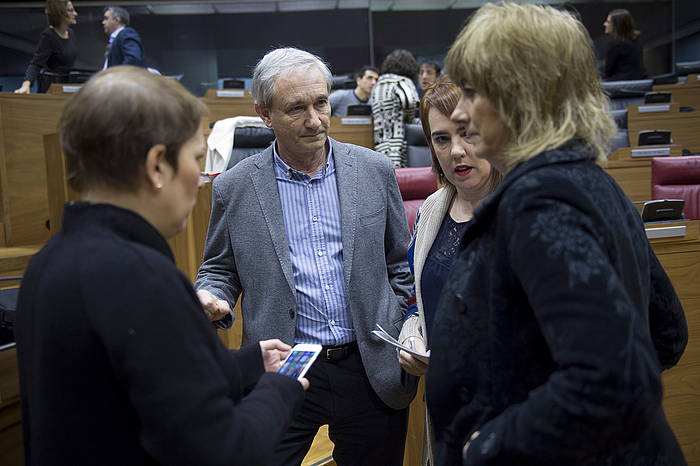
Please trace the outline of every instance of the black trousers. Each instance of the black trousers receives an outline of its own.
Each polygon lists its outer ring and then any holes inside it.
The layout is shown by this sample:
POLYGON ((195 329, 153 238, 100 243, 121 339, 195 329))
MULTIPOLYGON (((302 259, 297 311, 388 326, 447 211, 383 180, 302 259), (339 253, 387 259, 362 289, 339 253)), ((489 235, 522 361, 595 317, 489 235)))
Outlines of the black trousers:
POLYGON ((270 465, 279 466, 298 466, 307 453, 320 426, 328 423, 330 440, 334 443, 333 459, 340 466, 402 465, 407 427, 408 409, 395 410, 384 404, 372 388, 365 372, 359 352, 356 348, 347 358, 337 361, 328 360, 320 356, 306 375, 310 383, 301 412, 296 417, 276 450, 270 465))

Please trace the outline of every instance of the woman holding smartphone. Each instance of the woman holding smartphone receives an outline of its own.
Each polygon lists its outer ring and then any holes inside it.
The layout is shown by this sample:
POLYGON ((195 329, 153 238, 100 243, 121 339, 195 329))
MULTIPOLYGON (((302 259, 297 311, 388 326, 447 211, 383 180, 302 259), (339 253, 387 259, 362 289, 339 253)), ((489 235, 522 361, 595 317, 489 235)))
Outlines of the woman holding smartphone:
POLYGON ((81 194, 81 201, 66 204, 61 230, 32 259, 24 276, 18 302, 16 335, 20 373, 25 448, 28 465, 66 464, 81 465, 242 465, 265 464, 303 400, 308 381, 274 373, 291 348, 278 340, 268 340, 230 352, 215 334, 190 283, 176 267, 167 240, 184 229, 201 185, 199 164, 206 150, 200 122, 207 109, 175 80, 159 77, 137 67, 120 66, 98 73, 67 102, 59 126, 72 187, 81 194))

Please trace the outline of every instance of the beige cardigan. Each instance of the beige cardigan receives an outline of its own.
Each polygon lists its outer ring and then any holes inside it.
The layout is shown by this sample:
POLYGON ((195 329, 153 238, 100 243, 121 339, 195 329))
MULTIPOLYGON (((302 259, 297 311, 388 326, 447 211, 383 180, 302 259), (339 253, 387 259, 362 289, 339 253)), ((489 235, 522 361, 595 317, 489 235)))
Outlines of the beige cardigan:
POLYGON ((410 336, 416 336, 422 338, 427 348, 428 344, 422 298, 421 283, 422 269, 445 216, 448 212, 456 191, 452 185, 446 185, 429 196, 419 209, 419 219, 414 232, 414 276, 417 311, 407 318, 402 327, 399 338, 400 343, 410 336))

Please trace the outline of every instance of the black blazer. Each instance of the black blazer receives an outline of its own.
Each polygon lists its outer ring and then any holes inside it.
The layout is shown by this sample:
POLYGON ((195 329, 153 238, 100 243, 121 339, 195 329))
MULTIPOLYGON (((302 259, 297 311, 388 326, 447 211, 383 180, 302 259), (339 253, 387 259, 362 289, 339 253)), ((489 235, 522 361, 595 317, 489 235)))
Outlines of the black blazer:
POLYGON ((19 362, 26 465, 240 465, 265 464, 303 400, 303 390, 297 380, 277 374, 264 373, 259 345, 254 344, 239 351, 228 351, 213 331, 187 278, 176 269, 167 243, 153 227, 134 212, 107 205, 73 203, 66 206, 63 228, 32 258, 24 277, 18 302, 16 336, 19 362))
POLYGON ((114 40, 110 49, 108 57, 108 67, 120 65, 129 65, 145 67, 144 51, 139 34, 132 27, 125 27, 117 36, 114 40))
POLYGON ((605 77, 606 81, 635 80, 643 79, 647 76, 643 61, 643 53, 641 44, 638 39, 630 40, 620 40, 612 39, 609 44, 606 52, 605 65, 605 77))
POLYGON ((581 465, 685 465, 681 451, 662 410, 661 370, 677 363, 687 343, 688 331, 681 304, 668 278, 649 245, 639 214, 613 179, 593 161, 590 149, 574 140, 558 149, 547 151, 515 167, 477 210, 462 240, 464 246, 446 282, 430 336, 432 354, 427 381, 427 400, 436 436, 436 464, 546 466, 581 465), (467 450, 467 458, 462 462, 462 447, 476 430, 480 433, 467 450))

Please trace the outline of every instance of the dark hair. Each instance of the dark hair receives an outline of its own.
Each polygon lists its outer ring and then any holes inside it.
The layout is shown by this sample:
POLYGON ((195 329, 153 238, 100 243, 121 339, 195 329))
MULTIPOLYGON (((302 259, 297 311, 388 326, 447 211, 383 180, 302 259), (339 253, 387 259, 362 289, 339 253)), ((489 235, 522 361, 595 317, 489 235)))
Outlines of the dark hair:
POLYGON ((429 66, 433 68, 434 68, 436 75, 439 76, 441 71, 441 67, 437 62, 429 61, 424 61, 426 62, 421 62, 419 65, 419 71, 421 66, 429 66))
POLYGON ((406 77, 413 80, 417 78, 418 67, 417 63, 412 53, 404 49, 396 49, 389 54, 384 60, 381 66, 381 74, 391 73, 406 77))
MULTIPOLYGON (((431 134, 432 131, 430 126, 429 115, 431 109, 435 109, 444 115, 449 118, 455 109, 463 93, 456 84, 447 77, 441 76, 425 90, 420 103, 420 118, 422 127, 431 152, 432 168, 433 172, 437 174, 440 180, 444 184, 451 184, 447 179, 440 165, 434 150, 431 134)), ((496 169, 492 167, 489 177, 489 192, 493 191, 503 177, 496 169)))
POLYGON ((63 21, 67 19, 68 17, 67 5, 69 0, 47 0, 47 4, 45 9, 45 13, 47 17, 49 24, 53 27, 59 27, 63 21))
POLYGON ((66 104, 59 123, 62 148, 66 157, 71 187, 79 192, 91 186, 105 186, 119 190, 129 190, 138 188, 148 150, 159 143, 166 147, 165 159, 177 171, 179 153, 182 145, 196 133, 200 126, 202 117, 207 114, 207 107, 175 80, 155 75, 141 68, 132 66, 118 66, 102 71, 89 80, 66 104))
POLYGON ((119 23, 125 26, 129 26, 130 22, 130 15, 126 9, 118 6, 109 6, 104 9, 104 12, 111 11, 112 17, 118 19, 119 23))
POLYGON ((363 78, 366 72, 368 71, 372 71, 378 74, 379 74, 379 69, 373 66, 364 66, 356 73, 355 78, 363 78))
POLYGON ((610 21, 612 24, 612 34, 614 38, 622 40, 632 40, 637 38, 640 33, 635 27, 634 21, 629 11, 625 9, 616 9, 609 12, 610 21))

